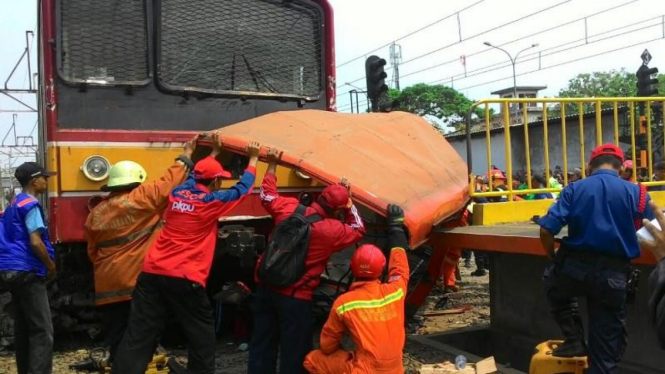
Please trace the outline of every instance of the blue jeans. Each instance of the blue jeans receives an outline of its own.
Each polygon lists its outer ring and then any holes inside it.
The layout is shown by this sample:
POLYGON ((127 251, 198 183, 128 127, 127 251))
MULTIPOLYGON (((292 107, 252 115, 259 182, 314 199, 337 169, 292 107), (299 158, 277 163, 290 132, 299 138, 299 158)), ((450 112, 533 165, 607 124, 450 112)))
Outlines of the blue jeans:
POLYGON ((251 342, 248 369, 248 374, 276 374, 278 350, 280 359, 280 374, 305 373, 303 365, 306 355, 312 350, 313 330, 313 322, 311 302, 279 294, 260 286, 256 294, 254 318, 254 329, 251 342))
MULTIPOLYGON (((560 325, 579 315, 578 297, 583 297, 587 299, 589 323, 588 349, 589 367, 588 374, 613 374, 618 372, 618 365, 623 355, 627 343, 626 322, 626 290, 628 271, 628 260, 625 261, 625 270, 618 266, 608 267, 602 256, 598 256, 597 260, 588 261, 589 256, 585 254, 585 259, 581 260, 572 255, 565 255, 546 268, 543 278, 546 295, 555 318, 560 325)), ((580 331, 582 331, 581 322, 578 322, 580 331)))

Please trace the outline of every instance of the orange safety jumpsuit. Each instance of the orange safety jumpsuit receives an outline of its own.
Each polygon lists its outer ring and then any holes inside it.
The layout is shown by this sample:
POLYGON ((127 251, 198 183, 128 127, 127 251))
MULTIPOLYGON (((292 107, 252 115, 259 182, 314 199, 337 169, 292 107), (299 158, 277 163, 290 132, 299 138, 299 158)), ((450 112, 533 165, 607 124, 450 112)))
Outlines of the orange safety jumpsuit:
MULTIPOLYGON (((443 279, 443 286, 448 287, 455 286, 456 282, 456 271, 462 252, 462 248, 454 248, 448 247, 441 267, 440 274, 443 279)), ((466 208, 457 224, 458 227, 468 226, 468 220, 470 213, 466 208)))
POLYGON ((379 280, 353 283, 350 291, 340 296, 335 302, 321 333, 320 350, 311 351, 305 359, 304 366, 310 373, 331 374, 372 373, 403 374, 403 349, 405 342, 405 317, 404 306, 409 276, 408 260, 404 249, 397 247, 391 250, 389 266, 389 282, 382 284, 379 280), (351 352, 341 349, 340 343, 344 332, 348 332, 356 347, 356 352, 351 352))
POLYGON ((88 244, 88 255, 94 267, 95 295, 97 305, 104 305, 130 300, 146 253, 161 230, 161 217, 167 205, 170 191, 184 181, 187 174, 187 167, 181 162, 175 162, 160 180, 142 184, 129 192, 113 192, 90 211, 85 224, 85 231, 88 244))

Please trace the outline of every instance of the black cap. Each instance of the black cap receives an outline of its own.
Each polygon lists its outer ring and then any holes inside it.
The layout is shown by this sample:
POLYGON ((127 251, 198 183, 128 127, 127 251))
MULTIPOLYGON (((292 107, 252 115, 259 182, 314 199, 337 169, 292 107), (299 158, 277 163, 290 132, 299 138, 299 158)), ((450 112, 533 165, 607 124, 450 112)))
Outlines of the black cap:
POLYGON ((48 177, 56 175, 58 173, 46 171, 42 166, 35 162, 26 162, 17 167, 14 175, 21 185, 24 186, 32 179, 41 176, 48 177))

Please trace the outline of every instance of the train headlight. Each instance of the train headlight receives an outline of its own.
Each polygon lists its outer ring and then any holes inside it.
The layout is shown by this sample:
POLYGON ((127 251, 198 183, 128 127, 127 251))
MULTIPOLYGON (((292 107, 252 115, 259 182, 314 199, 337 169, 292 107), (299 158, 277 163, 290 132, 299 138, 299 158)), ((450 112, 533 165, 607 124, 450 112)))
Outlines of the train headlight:
POLYGON ((87 178, 93 181, 100 181, 105 179, 108 177, 111 166, 108 160, 100 155, 94 155, 87 158, 83 163, 80 169, 84 174, 87 178))

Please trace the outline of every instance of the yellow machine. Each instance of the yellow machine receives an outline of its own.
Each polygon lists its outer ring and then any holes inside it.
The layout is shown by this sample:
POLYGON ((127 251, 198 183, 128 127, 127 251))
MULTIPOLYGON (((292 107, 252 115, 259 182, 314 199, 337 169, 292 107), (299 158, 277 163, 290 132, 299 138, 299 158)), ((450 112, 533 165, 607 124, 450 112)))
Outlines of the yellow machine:
POLYGON ((529 374, 583 374, 588 367, 587 361, 587 357, 578 357, 570 358, 556 357, 552 355, 552 351, 559 345, 564 342, 551 340, 539 344, 536 348, 536 352, 533 356, 530 365, 529 374))

